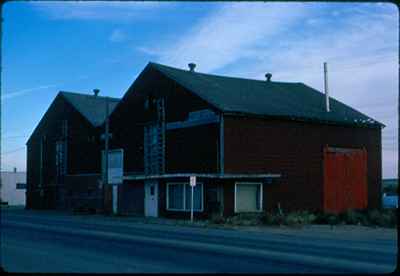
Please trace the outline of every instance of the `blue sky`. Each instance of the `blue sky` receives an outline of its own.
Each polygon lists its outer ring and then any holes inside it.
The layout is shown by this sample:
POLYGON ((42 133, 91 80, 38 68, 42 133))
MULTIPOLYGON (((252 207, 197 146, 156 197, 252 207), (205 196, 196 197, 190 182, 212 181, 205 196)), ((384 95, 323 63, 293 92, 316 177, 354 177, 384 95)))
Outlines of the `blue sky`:
POLYGON ((195 62, 197 71, 201 72, 250 78, 263 79, 266 72, 272 72, 272 80, 303 82, 323 92, 323 61, 328 62, 330 95, 387 125, 382 134, 383 178, 397 177, 397 126, 399 28, 398 7, 389 3, 297 3, 192 2, 79 2, 7 2, 3 7, 2 68, 2 170, 26 169, 26 155, 25 142, 47 109, 59 90, 92 93, 92 88, 100 88, 101 94, 120 98, 150 60, 175 67, 186 68, 189 62, 195 62))

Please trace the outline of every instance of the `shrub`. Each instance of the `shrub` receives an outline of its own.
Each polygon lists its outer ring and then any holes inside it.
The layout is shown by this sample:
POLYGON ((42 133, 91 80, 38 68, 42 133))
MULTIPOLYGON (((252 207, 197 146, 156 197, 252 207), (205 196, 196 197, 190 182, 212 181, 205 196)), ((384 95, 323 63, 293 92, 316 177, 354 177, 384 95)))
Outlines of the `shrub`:
POLYGON ((286 225, 295 226, 299 226, 312 223, 316 220, 316 216, 314 214, 310 213, 307 211, 301 211, 297 212, 294 212, 290 213, 284 218, 284 222, 286 225))
POLYGON ((295 213, 289 213, 284 219, 284 224, 290 226, 297 226, 303 223, 299 215, 295 213))
POLYGON ((340 222, 347 224, 354 225, 360 224, 365 225, 369 225, 369 221, 367 216, 364 210, 357 210, 349 209, 344 212, 340 214, 339 213, 339 218, 340 222))
POLYGON ((372 210, 369 214, 370 219, 374 224, 385 227, 393 227, 397 226, 397 210, 393 210, 389 209, 390 210, 384 210, 380 212, 377 210, 372 210))
POLYGON ((329 220, 328 219, 331 214, 329 213, 318 212, 316 215, 316 217, 314 221, 317 224, 328 224, 329 222, 329 220))
POLYGON ((327 223, 331 225, 335 225, 339 224, 340 220, 338 215, 334 214, 329 214, 331 215, 328 215, 327 219, 327 223))
POLYGON ((284 224, 285 216, 282 214, 276 213, 266 212, 262 214, 259 219, 260 223, 267 225, 280 225, 284 224))
POLYGON ((274 225, 276 223, 276 219, 274 215, 272 213, 264 212, 260 218, 260 222, 263 224, 270 225, 274 225))
POLYGON ((374 225, 378 225, 380 226, 384 223, 383 221, 382 214, 377 210, 372 210, 368 212, 368 219, 370 223, 374 225))
POLYGON ((363 209, 365 210, 348 210, 343 213, 339 215, 339 219, 347 224, 354 224, 368 226, 374 225, 377 226, 392 227, 397 225, 397 215, 395 210, 386 210, 380 211, 375 209, 373 210, 369 210, 363 209))
POLYGON ((275 217, 275 223, 276 225, 280 225, 284 224, 285 216, 286 215, 281 214, 277 214, 275 217))
POLYGON ((354 225, 352 224, 357 224, 359 222, 359 218, 357 212, 351 209, 350 209, 346 211, 339 216, 341 220, 347 224, 354 225))
POLYGON ((238 225, 247 226, 256 225, 260 224, 261 220, 261 216, 259 214, 247 213, 240 213, 240 214, 227 218, 226 221, 227 224, 236 225, 240 226, 238 225))
POLYGON ((393 227, 397 225, 397 210, 390 210, 392 209, 380 211, 376 210, 367 211, 369 210, 348 210, 340 214, 328 213, 318 212, 320 213, 313 213, 306 211, 290 212, 292 213, 283 214, 271 212, 265 212, 261 214, 247 213, 242 213, 226 219, 215 217, 211 222, 218 223, 225 223, 233 225, 245 225, 245 226, 262 224, 267 225, 277 225, 300 226, 313 223, 320 224, 327 224, 331 225, 344 224, 363 225, 367 226, 372 225, 377 225, 387 227, 393 227))
POLYGON ((211 223, 216 224, 222 224, 226 222, 226 219, 222 216, 219 214, 212 214, 210 220, 211 223))
POLYGON ((397 226, 397 209, 394 209, 386 211, 390 214, 390 226, 395 227, 397 226))
POLYGON ((299 219, 302 223, 303 224, 309 224, 314 223, 316 219, 316 215, 307 211, 301 211, 299 214, 299 219))

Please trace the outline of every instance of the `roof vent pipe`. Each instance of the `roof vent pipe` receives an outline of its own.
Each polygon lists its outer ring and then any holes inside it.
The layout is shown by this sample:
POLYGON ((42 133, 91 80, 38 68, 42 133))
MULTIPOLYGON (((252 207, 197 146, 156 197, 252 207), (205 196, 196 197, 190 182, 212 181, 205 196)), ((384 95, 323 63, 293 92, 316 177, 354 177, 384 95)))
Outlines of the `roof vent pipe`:
POLYGON ((265 73, 266 81, 269 82, 271 81, 272 74, 271 73, 267 73, 266 75, 265 73))
POLYGON ((194 70, 196 66, 196 64, 194 63, 189 63, 188 65, 191 72, 194 72, 194 70))
POLYGON ((97 97, 100 91, 99 89, 93 89, 94 96, 96 96, 97 97))
POLYGON ((324 62, 324 77, 325 93, 326 107, 326 111, 329 112, 330 112, 329 98, 328 87, 328 83, 327 68, 327 64, 328 63, 324 62))

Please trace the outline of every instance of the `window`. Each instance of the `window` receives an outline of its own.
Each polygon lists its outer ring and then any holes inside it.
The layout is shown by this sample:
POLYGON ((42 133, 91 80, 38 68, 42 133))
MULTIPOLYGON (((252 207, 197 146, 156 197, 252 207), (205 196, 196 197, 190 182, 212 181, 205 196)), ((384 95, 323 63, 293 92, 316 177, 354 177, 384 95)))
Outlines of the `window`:
MULTIPOLYGON (((196 210, 201 210, 202 208, 202 194, 201 196, 202 191, 201 186, 200 188, 198 184, 194 187, 193 194, 193 209, 196 210)), ((186 184, 185 187, 185 202, 186 210, 191 210, 191 186, 188 184, 186 184)))
POLYGON ((262 192, 262 183, 239 182, 235 184, 235 212, 239 213, 240 212, 257 212, 262 211, 262 199, 263 201, 262 192))
POLYGON ((26 183, 16 183, 16 189, 26 189, 26 183))
POLYGON ((56 165, 56 170, 57 176, 61 176, 66 174, 66 142, 64 141, 56 141, 56 159, 55 157, 56 165))
MULTIPOLYGON (((167 183, 167 210, 178 211, 191 211, 191 186, 187 183, 167 183)), ((203 211, 203 183, 199 183, 194 187, 193 194, 193 211, 203 211)))

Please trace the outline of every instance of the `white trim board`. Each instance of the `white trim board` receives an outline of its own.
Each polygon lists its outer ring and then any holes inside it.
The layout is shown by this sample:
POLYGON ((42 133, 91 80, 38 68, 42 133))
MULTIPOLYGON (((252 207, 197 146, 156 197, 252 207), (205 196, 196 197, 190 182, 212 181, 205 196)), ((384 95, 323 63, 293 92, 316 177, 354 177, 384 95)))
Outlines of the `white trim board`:
POLYGON ((166 130, 170 130, 184 128, 190 127, 215 123, 218 123, 220 119, 218 115, 209 109, 205 109, 201 110, 195 111, 189 113, 187 120, 182 121, 170 122, 166 124, 166 130))

